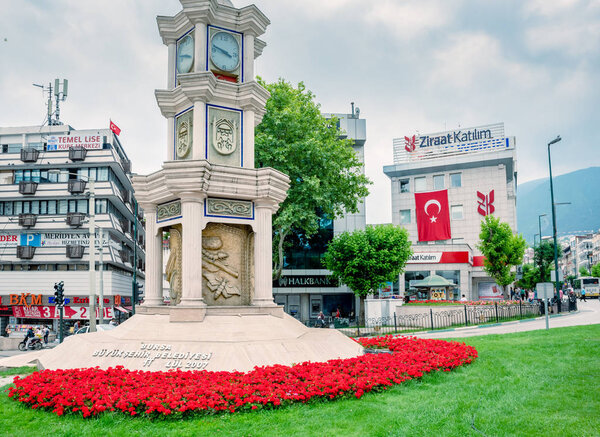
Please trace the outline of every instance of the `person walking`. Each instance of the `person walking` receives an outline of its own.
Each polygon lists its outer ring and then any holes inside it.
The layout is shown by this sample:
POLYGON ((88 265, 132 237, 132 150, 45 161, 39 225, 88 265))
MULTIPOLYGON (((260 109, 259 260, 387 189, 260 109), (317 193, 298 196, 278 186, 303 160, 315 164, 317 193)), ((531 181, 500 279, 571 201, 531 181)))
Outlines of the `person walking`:
POLYGON ((46 344, 48 344, 48 339, 50 330, 49 330, 48 326, 44 326, 43 331, 42 329, 44 342, 46 344))
POLYGON ((587 302, 586 297, 586 292, 584 288, 582 286, 581 295, 581 300, 585 302, 587 302))

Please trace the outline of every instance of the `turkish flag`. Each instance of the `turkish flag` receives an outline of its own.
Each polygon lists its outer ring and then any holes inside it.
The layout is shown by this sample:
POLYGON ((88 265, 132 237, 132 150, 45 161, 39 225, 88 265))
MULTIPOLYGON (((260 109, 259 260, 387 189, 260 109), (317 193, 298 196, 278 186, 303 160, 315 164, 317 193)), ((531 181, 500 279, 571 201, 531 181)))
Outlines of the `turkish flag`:
POLYGON ((415 193, 416 216, 418 232, 418 241, 427 241, 446 240, 451 239, 451 232, 448 195, 447 189, 438 191, 423 193, 415 193))
POLYGON ((110 130, 118 136, 121 133, 121 129, 115 124, 114 124, 111 119, 110 124, 110 130))

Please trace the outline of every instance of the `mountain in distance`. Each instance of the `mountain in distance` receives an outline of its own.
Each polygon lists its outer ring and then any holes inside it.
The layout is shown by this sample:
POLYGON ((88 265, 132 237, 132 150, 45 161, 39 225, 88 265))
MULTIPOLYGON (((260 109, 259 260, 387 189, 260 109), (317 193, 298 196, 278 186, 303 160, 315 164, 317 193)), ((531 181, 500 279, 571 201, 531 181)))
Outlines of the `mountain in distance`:
MULTIPOLYGON (((600 229, 600 166, 588 168, 553 177, 554 199, 556 206, 557 234, 560 237, 566 235, 596 232, 600 229), (570 205, 557 205, 564 202, 570 202, 570 205)), ((533 245, 534 235, 539 233, 538 226, 538 216, 542 214, 548 214, 541 218, 542 236, 552 236, 552 219, 549 178, 530 181, 517 186, 517 222, 518 232, 522 234, 529 244, 533 245)))

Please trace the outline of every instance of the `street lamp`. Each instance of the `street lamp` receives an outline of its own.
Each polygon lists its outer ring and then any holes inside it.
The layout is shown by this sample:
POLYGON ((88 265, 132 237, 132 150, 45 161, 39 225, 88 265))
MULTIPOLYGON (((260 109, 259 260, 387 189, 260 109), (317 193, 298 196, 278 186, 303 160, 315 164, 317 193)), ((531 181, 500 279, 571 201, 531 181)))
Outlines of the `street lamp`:
POLYGON ((541 229, 541 217, 544 217, 548 215, 545 212, 544 214, 538 215, 538 220, 539 234, 538 234, 540 237, 540 245, 541 243, 542 236, 541 229))
POLYGON ((548 143, 549 176, 551 196, 552 216, 553 226, 554 248, 555 281, 555 291, 557 299, 559 314, 561 309, 561 304, 559 296, 559 285, 558 262, 558 243, 557 239, 556 216, 554 198, 553 189, 553 185, 551 165, 551 151, 550 146, 561 141, 561 137, 557 136, 556 138, 548 143))

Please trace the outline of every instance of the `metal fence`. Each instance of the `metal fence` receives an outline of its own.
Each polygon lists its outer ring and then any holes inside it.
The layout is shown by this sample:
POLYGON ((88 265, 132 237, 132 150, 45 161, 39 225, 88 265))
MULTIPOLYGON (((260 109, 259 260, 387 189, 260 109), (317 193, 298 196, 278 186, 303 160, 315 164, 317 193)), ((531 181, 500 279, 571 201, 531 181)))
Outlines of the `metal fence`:
MULTIPOLYGON (((462 305, 450 310, 436 311, 432 308, 422 313, 406 315, 399 315, 395 314, 391 317, 366 318, 365 324, 358 324, 357 320, 328 318, 323 325, 330 328, 335 328, 349 336, 386 335, 384 334, 407 333, 426 330, 435 330, 459 327, 490 324, 536 317, 544 314, 544 308, 543 303, 533 302, 535 303, 521 303, 517 305, 502 305, 476 306, 462 305)), ((563 301, 560 312, 567 312, 577 309, 563 301)), ((308 321, 307 325, 313 327, 321 327, 321 321, 308 321)), ((559 313, 558 305, 549 306, 549 313, 559 313)))

